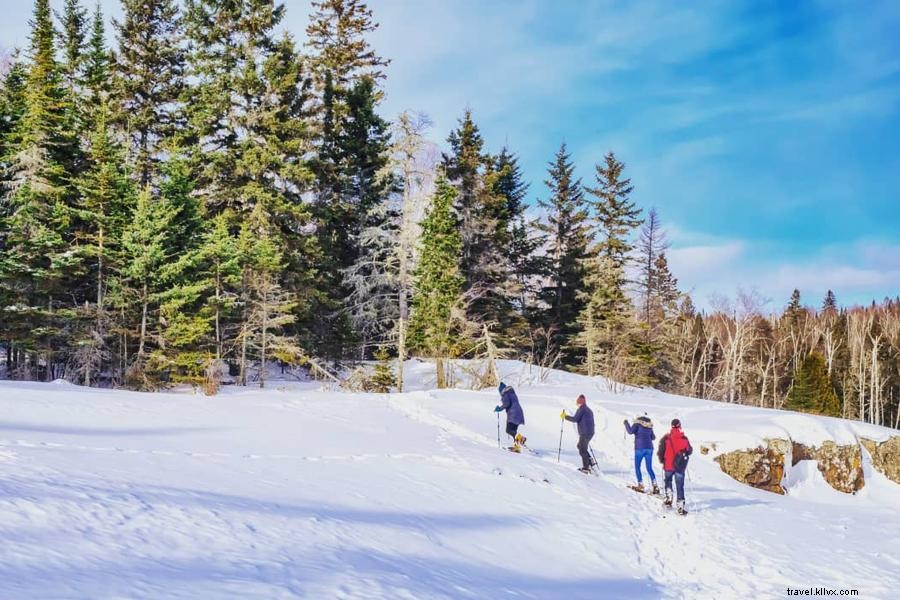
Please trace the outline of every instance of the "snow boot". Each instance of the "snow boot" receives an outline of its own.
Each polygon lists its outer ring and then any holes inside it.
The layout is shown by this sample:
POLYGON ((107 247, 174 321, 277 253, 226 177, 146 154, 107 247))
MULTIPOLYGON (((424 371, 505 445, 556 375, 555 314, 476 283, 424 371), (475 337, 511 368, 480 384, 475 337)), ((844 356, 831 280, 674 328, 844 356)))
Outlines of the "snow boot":
POLYGON ((517 433, 514 439, 516 445, 525 446, 526 441, 526 437, 519 433, 517 433))
POLYGON ((592 472, 590 468, 588 467, 582 467, 578 469, 581 472, 586 474, 590 474, 592 472))
POLYGON ((680 515, 686 515, 687 513, 686 509, 685 508, 685 501, 680 499, 677 503, 677 513, 680 515))
POLYGON ((630 487, 634 490, 643 493, 645 492, 642 482, 640 482, 635 485, 630 487))
POLYGON ((671 490, 667 489, 665 491, 665 495, 664 504, 667 508, 672 506, 672 497, 671 490))
POLYGON ((508 447, 508 450, 515 453, 521 453, 521 448, 517 442, 512 446, 508 447))
POLYGON ((659 490, 658 486, 655 481, 653 482, 652 483, 652 489, 650 493, 654 495, 659 495, 659 490))

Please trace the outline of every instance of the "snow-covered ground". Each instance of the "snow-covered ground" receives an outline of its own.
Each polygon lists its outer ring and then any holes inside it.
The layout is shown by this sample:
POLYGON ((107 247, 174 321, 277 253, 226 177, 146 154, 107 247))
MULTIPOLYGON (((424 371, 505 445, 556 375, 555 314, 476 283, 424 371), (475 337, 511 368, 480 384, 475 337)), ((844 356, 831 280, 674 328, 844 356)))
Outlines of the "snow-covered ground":
POLYGON ((621 420, 648 411, 660 436, 677 415, 694 446, 715 441, 724 449, 753 446, 766 435, 816 443, 822 439, 885 438, 889 430, 836 420, 732 406, 638 390, 611 393, 605 382, 552 371, 544 381, 519 363, 504 362, 503 378, 517 388, 526 413, 528 444, 541 455, 517 455, 497 449, 496 391, 427 391, 431 365, 409 363, 410 393, 384 395, 315 390, 315 384, 275 384, 268 391, 229 388, 213 399, 189 393, 146 394, 88 389, 70 385, 0 382, 0 592, 1 598, 481 598, 782 598, 789 588, 857 589, 861 598, 893 598, 900 590, 900 488, 866 465, 866 487, 854 496, 832 491, 809 461, 791 471, 787 497, 745 487, 721 472, 711 455, 694 454, 689 469, 687 518, 663 510, 659 501, 626 489, 633 480, 631 438, 625 438, 621 420), (584 392, 596 414, 598 431, 593 444, 602 471, 599 477, 580 475, 572 425, 565 425, 561 465, 557 461, 561 407, 572 411, 577 393, 584 392))

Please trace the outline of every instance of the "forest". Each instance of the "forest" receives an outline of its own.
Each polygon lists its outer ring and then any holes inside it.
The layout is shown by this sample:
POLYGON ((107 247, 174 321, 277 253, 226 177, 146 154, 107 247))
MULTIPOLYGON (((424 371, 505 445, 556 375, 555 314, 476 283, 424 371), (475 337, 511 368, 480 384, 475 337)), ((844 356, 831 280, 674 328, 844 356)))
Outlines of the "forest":
POLYGON ((214 394, 222 383, 265 386, 270 367, 301 368, 318 377, 335 378, 365 361, 379 366, 363 386, 384 391, 402 388, 402 361, 413 356, 434 361, 438 387, 450 385, 448 360, 506 357, 706 399, 851 418, 897 428, 900 423, 900 299, 884 299, 867 306, 841 306, 835 294, 805 301, 797 289, 779 310, 751 290, 714 298, 700 311, 669 269, 665 225, 657 206, 637 206, 626 161, 613 151, 597 157, 589 181, 582 181, 566 145, 548 149, 545 181, 525 182, 515 149, 492 145, 482 137, 474 110, 463 107, 453 132, 433 132, 427 111, 382 115, 388 61, 369 42, 378 18, 363 0, 314 0, 302 42, 283 29, 285 6, 268 0, 122 0, 122 18, 112 20, 71 0, 54 12, 48 0, 35 0, 27 47, 8 52, 0 72, 0 377, 47 381, 62 378, 83 385, 151 390, 187 383, 214 394))

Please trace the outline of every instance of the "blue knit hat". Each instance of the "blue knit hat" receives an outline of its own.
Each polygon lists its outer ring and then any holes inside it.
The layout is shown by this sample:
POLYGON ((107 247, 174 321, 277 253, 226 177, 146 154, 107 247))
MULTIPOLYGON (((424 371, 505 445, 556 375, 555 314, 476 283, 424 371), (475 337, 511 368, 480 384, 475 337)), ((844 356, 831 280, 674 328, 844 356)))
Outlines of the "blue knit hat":
POLYGON ((501 393, 501 395, 506 387, 507 387, 506 384, 501 381, 499 384, 498 389, 499 393, 501 393))

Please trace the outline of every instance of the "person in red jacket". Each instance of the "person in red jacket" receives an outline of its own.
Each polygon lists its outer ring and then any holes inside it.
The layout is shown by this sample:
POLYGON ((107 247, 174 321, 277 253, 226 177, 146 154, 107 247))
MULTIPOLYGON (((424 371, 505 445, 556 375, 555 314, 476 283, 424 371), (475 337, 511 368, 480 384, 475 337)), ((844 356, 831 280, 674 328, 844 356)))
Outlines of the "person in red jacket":
POLYGON ((674 478, 677 495, 677 504, 678 514, 685 515, 684 479, 688 458, 692 453, 692 448, 688 439, 683 433, 679 419, 673 419, 671 423, 671 431, 660 440, 658 451, 658 457, 663 464, 665 475, 665 499, 664 503, 667 507, 672 505, 672 482, 674 478))

